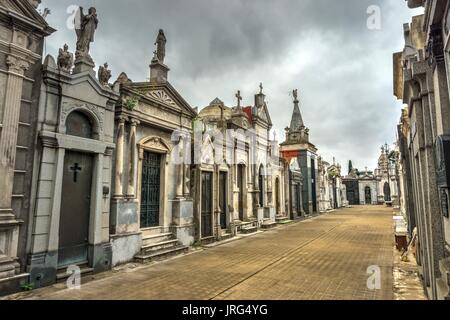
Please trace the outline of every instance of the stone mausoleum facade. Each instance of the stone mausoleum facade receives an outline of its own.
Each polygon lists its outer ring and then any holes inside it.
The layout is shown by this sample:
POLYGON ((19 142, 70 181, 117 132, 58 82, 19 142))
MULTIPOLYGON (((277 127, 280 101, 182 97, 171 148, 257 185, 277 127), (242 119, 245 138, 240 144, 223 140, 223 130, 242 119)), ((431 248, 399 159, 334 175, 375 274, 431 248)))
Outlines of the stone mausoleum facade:
POLYGON ((394 54, 394 95, 405 104, 398 129, 399 137, 399 173, 402 177, 401 182, 401 211, 407 218, 409 231, 416 242, 416 252, 420 276, 423 281, 423 285, 430 299, 450 299, 450 220, 449 216, 450 200, 450 113, 449 84, 450 68, 450 0, 407 0, 409 8, 424 8, 424 14, 413 17, 411 22, 404 24, 404 34, 405 44, 403 50, 394 54))

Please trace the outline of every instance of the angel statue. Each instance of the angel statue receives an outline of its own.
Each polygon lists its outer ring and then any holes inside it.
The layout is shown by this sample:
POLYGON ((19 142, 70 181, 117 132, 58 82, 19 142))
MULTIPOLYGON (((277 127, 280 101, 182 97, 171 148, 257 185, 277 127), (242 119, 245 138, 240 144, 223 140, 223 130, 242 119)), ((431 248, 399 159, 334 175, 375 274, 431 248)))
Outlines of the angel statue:
POLYGON ((111 70, 108 69, 108 63, 103 64, 105 65, 99 67, 98 74, 98 78, 100 83, 104 86, 108 86, 110 78, 111 78, 111 70))
POLYGON ((75 28, 77 36, 77 44, 76 57, 79 58, 85 57, 92 60, 89 54, 90 47, 90 43, 94 42, 94 36, 98 25, 98 21, 96 8, 92 7, 89 10, 87 15, 84 15, 83 9, 84 8, 80 7, 79 13, 76 18, 77 19, 75 28))
POLYGON ((59 69, 62 71, 70 73, 71 70, 73 65, 74 59, 73 54, 68 51, 69 48, 67 44, 65 44, 64 47, 59 49, 59 55, 57 61, 59 69))

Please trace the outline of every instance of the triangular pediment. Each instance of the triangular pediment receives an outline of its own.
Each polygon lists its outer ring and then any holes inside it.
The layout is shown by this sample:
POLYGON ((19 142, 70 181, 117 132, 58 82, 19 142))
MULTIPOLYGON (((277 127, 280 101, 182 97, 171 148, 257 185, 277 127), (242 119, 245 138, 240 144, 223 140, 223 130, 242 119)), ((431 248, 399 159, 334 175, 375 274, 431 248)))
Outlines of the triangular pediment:
POLYGON ((2 7, 9 11, 10 11, 31 21, 42 26, 45 29, 51 29, 50 32, 54 31, 53 29, 49 28, 47 23, 45 20, 30 3, 29 0, 0 0, 0 7, 2 7))
POLYGON ((164 89, 158 89, 156 90, 151 90, 146 93, 145 96, 153 99, 167 106, 173 107, 177 108, 179 106, 177 104, 164 89))
POLYGON ((164 106, 177 112, 182 112, 187 115, 189 115, 193 118, 197 116, 197 113, 182 97, 169 83, 161 84, 156 85, 148 83, 134 83, 129 85, 133 90, 137 91, 146 98, 164 106))
POLYGON ((270 115, 267 104, 265 103, 264 105, 258 108, 256 108, 257 110, 257 114, 258 118, 268 125, 268 126, 272 126, 272 123, 270 115))

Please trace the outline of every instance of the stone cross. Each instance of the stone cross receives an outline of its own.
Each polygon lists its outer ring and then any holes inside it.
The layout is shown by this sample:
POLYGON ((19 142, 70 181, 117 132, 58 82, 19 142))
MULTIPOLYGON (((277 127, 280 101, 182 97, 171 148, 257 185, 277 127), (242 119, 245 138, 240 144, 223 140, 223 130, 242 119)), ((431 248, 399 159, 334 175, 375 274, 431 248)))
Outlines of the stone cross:
POLYGON ((80 173, 82 170, 82 168, 78 165, 80 164, 76 163, 71 167, 70 166, 70 170, 73 171, 73 180, 76 184, 77 181, 77 177, 79 171, 80 173))
POLYGON ((241 93, 239 89, 237 93, 235 96, 237 99, 237 107, 240 108, 241 106, 241 104, 242 98, 241 93))

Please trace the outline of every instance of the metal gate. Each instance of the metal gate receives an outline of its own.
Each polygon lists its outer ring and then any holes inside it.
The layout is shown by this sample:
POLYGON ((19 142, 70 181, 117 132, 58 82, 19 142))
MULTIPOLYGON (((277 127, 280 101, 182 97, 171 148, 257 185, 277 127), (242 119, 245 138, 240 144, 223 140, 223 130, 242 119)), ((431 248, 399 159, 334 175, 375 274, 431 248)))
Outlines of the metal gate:
POLYGON ((220 183, 219 198, 219 206, 221 211, 220 216, 220 221, 221 229, 226 229, 227 227, 227 177, 227 173, 225 172, 220 172, 220 180, 219 185, 220 183))
POLYGON ((212 235, 212 173, 208 172, 202 172, 202 187, 201 212, 202 238, 211 237, 212 235))
POLYGON ((141 201, 140 224, 141 228, 146 228, 159 226, 160 206, 160 196, 161 174, 161 155, 159 154, 148 152, 144 152, 144 157, 142 167, 142 182, 141 201))

